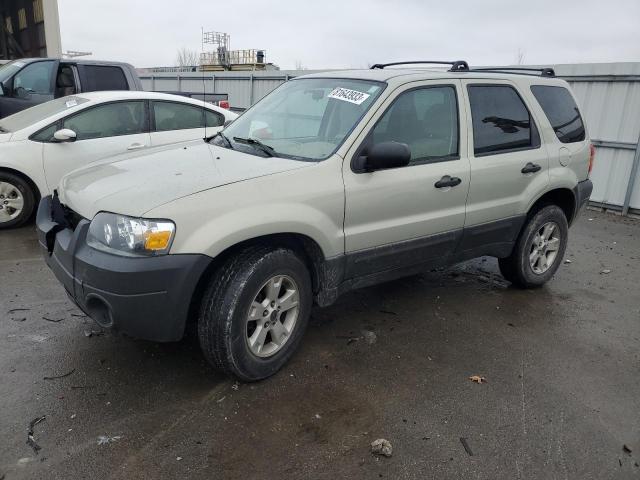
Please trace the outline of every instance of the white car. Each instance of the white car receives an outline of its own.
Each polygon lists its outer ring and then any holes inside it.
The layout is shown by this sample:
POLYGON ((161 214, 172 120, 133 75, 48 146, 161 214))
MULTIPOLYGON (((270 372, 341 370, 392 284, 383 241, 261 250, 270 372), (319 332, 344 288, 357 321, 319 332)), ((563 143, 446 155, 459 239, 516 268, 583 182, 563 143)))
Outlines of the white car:
POLYGON ((0 229, 18 226, 30 218, 39 199, 52 193, 62 176, 71 171, 89 164, 125 152, 212 136, 237 117, 235 113, 204 102, 176 95, 137 91, 87 92, 61 98, 36 106, 0 120, 0 229))

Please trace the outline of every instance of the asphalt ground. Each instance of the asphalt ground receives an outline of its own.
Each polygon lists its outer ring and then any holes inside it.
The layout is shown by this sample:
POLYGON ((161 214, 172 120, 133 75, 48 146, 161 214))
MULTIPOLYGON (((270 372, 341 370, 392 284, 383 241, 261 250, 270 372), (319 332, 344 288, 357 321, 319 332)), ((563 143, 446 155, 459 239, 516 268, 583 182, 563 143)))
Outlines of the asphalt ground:
POLYGON ((158 479, 162 478, 217 479, 376 479, 640 479, 640 221, 586 210, 571 231, 567 259, 554 279, 542 289, 526 291, 513 288, 499 276, 495 259, 483 258, 447 269, 352 292, 328 309, 316 309, 300 350, 278 375, 257 384, 238 384, 208 367, 193 336, 175 344, 156 344, 104 333, 74 307, 39 255, 33 225, 0 233, 0 479, 158 479), (384 437, 394 446, 391 458, 372 456, 370 442, 384 437), (484 376, 486 383, 472 383, 471 375, 484 376))

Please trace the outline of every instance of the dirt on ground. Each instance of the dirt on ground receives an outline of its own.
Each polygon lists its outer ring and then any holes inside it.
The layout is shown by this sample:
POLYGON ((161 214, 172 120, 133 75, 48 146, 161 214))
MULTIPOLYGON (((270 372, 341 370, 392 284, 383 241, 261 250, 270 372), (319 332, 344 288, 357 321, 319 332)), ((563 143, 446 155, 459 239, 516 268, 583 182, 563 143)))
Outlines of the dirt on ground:
POLYGON ((524 291, 512 287, 499 275, 495 259, 483 258, 451 268, 352 292, 328 309, 316 309, 300 350, 278 375, 256 384, 240 384, 215 372, 205 361, 193 336, 174 344, 156 344, 105 333, 71 303, 40 257, 33 225, 0 234, 0 479, 153 479, 168 478, 213 479, 376 479, 640 479, 640 221, 586 210, 572 229, 566 259, 555 278, 542 289, 524 291), (392 446, 391 457, 371 454, 371 442, 385 438, 392 446))

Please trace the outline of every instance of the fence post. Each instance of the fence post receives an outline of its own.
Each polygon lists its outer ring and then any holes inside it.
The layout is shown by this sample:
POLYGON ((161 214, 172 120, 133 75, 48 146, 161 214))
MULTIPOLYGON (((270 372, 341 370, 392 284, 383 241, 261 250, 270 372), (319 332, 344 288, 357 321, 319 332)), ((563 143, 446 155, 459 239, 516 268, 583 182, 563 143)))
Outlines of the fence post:
POLYGON ((178 74, 177 77, 177 89, 180 93, 182 90, 181 85, 182 81, 182 78, 180 74, 178 74))
POLYGON ((253 90, 254 88, 254 77, 252 73, 249 78, 250 82, 250 91, 249 102, 249 106, 250 108, 253 104, 254 94, 253 90))
POLYGON ((634 185, 636 180, 638 176, 640 161, 640 134, 636 146, 635 153, 633 162, 627 187, 622 211, 622 215, 625 216, 627 215, 630 207, 630 203, 634 185))

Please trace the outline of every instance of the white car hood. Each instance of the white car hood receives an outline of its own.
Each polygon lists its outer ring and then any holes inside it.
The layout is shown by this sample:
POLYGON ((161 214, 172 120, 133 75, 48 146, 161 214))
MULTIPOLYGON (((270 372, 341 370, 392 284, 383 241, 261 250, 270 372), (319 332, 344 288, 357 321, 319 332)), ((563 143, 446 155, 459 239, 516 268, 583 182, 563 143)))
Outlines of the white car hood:
POLYGON ((12 135, 12 133, 11 132, 7 132, 5 133, 0 133, 0 143, 4 143, 9 141, 11 139, 12 135))
POLYGON ((97 212, 106 211, 139 217, 152 209, 176 199, 223 185, 313 165, 314 163, 273 157, 265 158, 215 146, 199 140, 156 149, 146 153, 131 153, 73 171, 62 179, 58 191, 61 202, 85 218, 91 219, 97 212))

